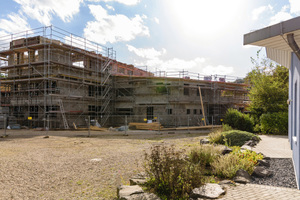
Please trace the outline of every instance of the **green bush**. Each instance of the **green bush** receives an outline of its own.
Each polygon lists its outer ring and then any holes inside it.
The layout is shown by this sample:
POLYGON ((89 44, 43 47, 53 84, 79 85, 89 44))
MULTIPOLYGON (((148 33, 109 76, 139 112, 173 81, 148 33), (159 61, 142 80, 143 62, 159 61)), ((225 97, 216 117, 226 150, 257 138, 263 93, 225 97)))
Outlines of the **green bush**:
POLYGON ((230 125, 226 124, 223 123, 222 126, 222 130, 223 132, 233 130, 233 129, 230 125))
POLYGON ((209 137, 208 137, 211 142, 219 144, 225 144, 229 146, 242 146, 245 142, 254 138, 258 140, 260 140, 260 138, 256 135, 252 133, 244 131, 236 130, 232 130, 230 131, 223 132, 219 131, 215 132, 209 134, 209 137))
POLYGON ((149 178, 146 185, 147 189, 159 195, 163 199, 188 199, 189 195, 193 188, 200 187, 203 183, 202 172, 203 170, 199 164, 193 164, 185 155, 183 151, 177 151, 173 146, 169 147, 165 146, 155 146, 151 148, 150 154, 145 153, 145 170, 149 178))
POLYGON ((200 166, 204 168, 206 167, 210 167, 211 163, 218 158, 221 154, 221 150, 212 145, 204 145, 206 146, 201 146, 198 148, 196 148, 192 149, 189 155, 189 158, 192 163, 202 165, 200 166))
POLYGON ((224 140, 224 144, 226 140, 230 146, 240 146, 244 145, 245 142, 254 138, 258 140, 260 140, 260 138, 256 135, 252 133, 244 131, 237 130, 233 130, 231 131, 223 132, 224 140))
POLYGON ((260 128, 262 133, 269 134, 269 133, 274 134, 287 134, 288 132, 288 112, 275 112, 277 113, 272 113, 262 114, 260 118, 260 128))
POLYGON ((224 137, 221 130, 219 130, 209 133, 208 138, 209 141, 213 143, 220 144, 224 144, 224 137))
POLYGON ((243 131, 253 132, 253 123, 249 116, 250 115, 244 114, 235 109, 231 108, 229 109, 228 109, 225 115, 224 122, 224 123, 229 125, 230 126, 234 129, 242 130, 243 131))
POLYGON ((239 147, 236 147, 231 153, 220 157, 211 164, 213 168, 213 173, 218 176, 222 178, 232 178, 236 175, 237 170, 242 169, 246 171, 250 174, 252 174, 254 169, 255 164, 256 165, 258 161, 256 161, 263 158, 262 154, 257 154, 256 152, 248 150, 241 152, 239 147))

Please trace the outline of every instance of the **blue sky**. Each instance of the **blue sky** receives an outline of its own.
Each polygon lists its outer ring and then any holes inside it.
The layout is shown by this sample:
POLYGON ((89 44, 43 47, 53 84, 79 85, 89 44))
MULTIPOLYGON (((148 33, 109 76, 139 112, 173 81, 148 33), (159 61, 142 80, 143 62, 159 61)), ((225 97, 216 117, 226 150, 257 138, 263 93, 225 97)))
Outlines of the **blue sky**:
POLYGON ((213 74, 243 76, 253 68, 249 58, 256 55, 257 47, 243 47, 243 34, 295 17, 300 15, 300 0, 294 0, 209 0, 98 0, 0 0, 0 35, 4 35, 44 26, 53 25, 108 47, 113 47, 117 54, 117 60, 138 66, 146 66, 149 71, 178 71, 183 70, 209 75, 213 74))

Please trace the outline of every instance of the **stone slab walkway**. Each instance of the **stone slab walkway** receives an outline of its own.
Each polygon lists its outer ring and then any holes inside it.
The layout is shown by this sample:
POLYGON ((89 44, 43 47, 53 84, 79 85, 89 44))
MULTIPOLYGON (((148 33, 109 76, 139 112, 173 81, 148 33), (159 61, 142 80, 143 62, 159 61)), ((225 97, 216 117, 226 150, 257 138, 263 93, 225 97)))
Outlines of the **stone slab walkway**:
POLYGON ((260 136, 262 140, 259 142, 257 146, 253 148, 254 151, 263 153, 265 155, 272 158, 292 158, 292 150, 290 149, 290 145, 287 136, 271 136, 264 135, 260 136))
MULTIPOLYGON (((296 189, 269 186, 253 184, 238 184, 235 186, 228 187, 226 194, 222 199, 225 200, 284 200, 300 200, 300 190, 296 189)), ((264 155, 273 158, 292 158, 292 151, 291 151, 287 136, 268 136, 264 135, 260 136, 263 140, 252 150, 263 153, 264 155)))

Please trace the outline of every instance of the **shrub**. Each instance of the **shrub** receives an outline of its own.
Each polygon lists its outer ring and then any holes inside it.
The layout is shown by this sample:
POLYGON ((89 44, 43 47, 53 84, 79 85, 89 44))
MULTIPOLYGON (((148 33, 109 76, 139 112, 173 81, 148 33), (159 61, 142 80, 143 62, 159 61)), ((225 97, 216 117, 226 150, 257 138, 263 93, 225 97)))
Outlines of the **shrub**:
POLYGON ((223 132, 224 141, 223 145, 224 144, 226 140, 230 146, 240 146, 244 145, 245 142, 254 138, 258 140, 260 140, 260 138, 256 135, 255 134, 244 131, 237 130, 233 130, 231 131, 223 132))
POLYGON ((257 160, 264 158, 261 154, 257 154, 256 152, 248 150, 241 152, 239 147, 235 147, 233 151, 229 154, 220 157, 211 164, 213 168, 213 173, 218 176, 222 178, 232 178, 236 175, 237 170, 242 169, 246 171, 250 174, 252 174, 254 169, 254 167, 257 163, 257 160))
POLYGON ((239 157, 233 154, 227 154, 223 156, 222 156, 211 164, 213 168, 213 173, 218 176, 222 178, 232 178, 235 176, 236 172, 240 167, 238 164, 239 162, 239 157))
POLYGON ((206 146, 201 146, 198 148, 196 148, 192 149, 189 155, 189 158, 192 163, 201 165, 201 167, 210 167, 211 163, 219 157, 221 153, 221 150, 212 145, 204 145, 206 146))
POLYGON ((183 151, 179 151, 175 150, 174 146, 169 147, 165 146, 155 146, 151 148, 150 154, 145 153, 145 158, 146 162, 145 166, 145 170, 149 178, 147 182, 146 187, 151 191, 156 193, 163 199, 187 199, 191 191, 196 187, 200 187, 203 183, 202 172, 202 168, 198 165, 189 162, 183 151))
POLYGON ((253 123, 249 116, 250 115, 244 114, 235 109, 231 108, 229 109, 228 109, 225 115, 224 122, 230 126, 234 129, 236 129, 244 131, 253 132, 253 123))
POLYGON ((262 133, 269 134, 269 133, 276 134, 287 134, 288 132, 288 112, 275 112, 277 113, 272 113, 262 114, 260 118, 260 124, 261 124, 260 128, 262 133))
POLYGON ((225 144, 228 146, 242 146, 245 142, 254 138, 258 140, 260 140, 260 138, 256 135, 252 133, 244 131, 236 130, 233 130, 224 132, 219 131, 213 132, 208 135, 209 140, 214 143, 219 144, 225 144))
POLYGON ((226 124, 223 123, 222 126, 222 130, 223 132, 233 130, 233 129, 230 125, 226 124))
POLYGON ((218 144, 224 144, 224 137, 221 130, 219 130, 209 133, 208 138, 210 142, 218 144))

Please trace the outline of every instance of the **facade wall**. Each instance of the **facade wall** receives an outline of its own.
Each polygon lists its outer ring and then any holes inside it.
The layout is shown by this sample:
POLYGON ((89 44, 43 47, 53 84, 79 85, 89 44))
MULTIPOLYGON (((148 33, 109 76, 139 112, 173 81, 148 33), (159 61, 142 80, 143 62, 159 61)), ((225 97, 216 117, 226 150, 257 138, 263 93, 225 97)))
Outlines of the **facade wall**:
POLYGON ((223 91, 230 89, 230 84, 206 81, 193 81, 182 79, 158 78, 160 77, 150 78, 128 77, 117 77, 115 85, 116 90, 115 109, 115 118, 113 122, 123 124, 124 122, 124 115, 128 115, 131 122, 143 122, 144 119, 151 120, 155 119, 160 121, 162 125, 166 127, 183 126, 195 126, 204 125, 203 118, 203 114, 200 97, 199 86, 201 87, 202 98, 207 124, 221 124, 224 114, 229 107, 239 108, 245 109, 245 94, 247 94, 246 85, 234 85, 238 90, 233 92, 230 90, 229 95, 223 91))
POLYGON ((297 182, 299 187, 300 175, 300 128, 299 124, 300 116, 300 93, 299 95, 300 87, 300 62, 296 55, 293 52, 292 57, 292 62, 290 70, 290 85, 289 92, 290 90, 289 98, 291 101, 289 105, 289 138, 291 145, 291 146, 293 153, 293 159, 297 182))

